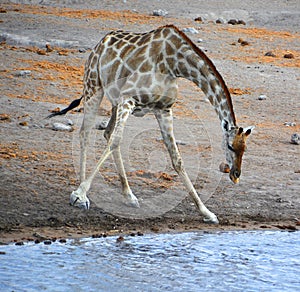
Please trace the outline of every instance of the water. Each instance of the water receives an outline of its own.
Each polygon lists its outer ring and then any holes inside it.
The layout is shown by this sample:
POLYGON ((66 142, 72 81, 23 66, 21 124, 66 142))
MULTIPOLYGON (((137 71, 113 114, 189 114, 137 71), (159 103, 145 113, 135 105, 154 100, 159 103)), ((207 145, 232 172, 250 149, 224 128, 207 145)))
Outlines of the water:
POLYGON ((87 238, 79 240, 69 240, 64 244, 57 242, 49 245, 29 243, 22 246, 11 245, 5 246, 0 246, 0 251, 6 254, 0 254, 0 291, 205 291, 300 291, 300 232, 257 231, 247 232, 218 232, 212 233, 194 232, 175 234, 155 234, 135 237, 127 236, 123 242, 117 244, 116 237, 111 237, 95 239, 87 238))

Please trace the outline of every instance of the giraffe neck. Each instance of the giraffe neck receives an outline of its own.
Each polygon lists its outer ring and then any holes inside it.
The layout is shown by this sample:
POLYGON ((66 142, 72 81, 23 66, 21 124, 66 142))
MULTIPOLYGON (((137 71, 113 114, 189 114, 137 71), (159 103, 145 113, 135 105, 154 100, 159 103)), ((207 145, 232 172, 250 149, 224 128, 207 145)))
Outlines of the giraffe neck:
POLYGON ((175 62, 174 71, 176 77, 181 77, 190 80, 200 87, 205 94, 217 113, 221 122, 227 123, 230 128, 236 127, 236 121, 231 98, 229 91, 222 77, 210 59, 183 33, 176 29, 176 31, 181 38, 181 45, 177 53, 177 61, 175 62))

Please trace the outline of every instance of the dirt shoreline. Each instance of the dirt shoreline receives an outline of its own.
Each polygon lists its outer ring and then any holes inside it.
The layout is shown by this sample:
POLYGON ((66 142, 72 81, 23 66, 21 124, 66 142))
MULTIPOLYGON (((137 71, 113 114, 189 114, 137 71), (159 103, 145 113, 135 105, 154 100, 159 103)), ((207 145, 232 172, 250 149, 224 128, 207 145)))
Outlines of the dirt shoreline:
POLYGON ((190 222, 187 224, 176 224, 175 227, 172 219, 170 223, 162 222, 155 225, 150 222, 148 227, 143 221, 143 224, 132 224, 132 226, 118 229, 107 230, 98 227, 88 228, 80 228, 64 226, 58 227, 21 227, 12 229, 8 232, 1 232, 0 237, 1 239, 0 244, 21 243, 33 241, 37 243, 41 243, 45 241, 54 241, 62 239, 69 239, 86 238, 90 237, 95 238, 111 236, 142 236, 146 234, 165 233, 198 232, 217 232, 240 231, 254 231, 261 230, 268 231, 272 230, 277 231, 284 231, 293 232, 299 230, 300 222, 298 221, 270 222, 236 222, 229 224, 210 225, 197 222, 190 222))
MULTIPOLYGON (((184 10, 179 0, 171 5, 159 2, 160 8, 170 12, 166 17, 153 17, 152 11, 159 8, 151 1, 102 1, 101 5, 93 0, 66 5, 57 1, 43 1, 44 5, 29 5, 6 2, 0 5, 1 70, 0 151, 0 242, 4 243, 39 239, 72 238, 105 235, 120 235, 163 232, 249 230, 299 230, 300 214, 300 146, 289 143, 292 133, 300 133, 299 98, 300 37, 297 28, 299 17, 296 1, 257 4, 234 0, 226 1, 223 8, 205 2, 191 1, 184 10), (52 121, 43 120, 52 109, 61 108, 81 95, 84 64, 92 47, 110 30, 119 29, 144 32, 165 24, 176 24, 179 28, 194 27, 199 33, 188 35, 213 61, 229 86, 239 126, 257 126, 249 141, 243 164, 243 172, 240 185, 232 185, 227 176, 218 172, 219 163, 224 161, 219 122, 211 105, 207 103, 201 90, 185 80, 179 80, 179 97, 174 109, 176 138, 181 141, 180 150, 196 188, 207 205, 220 219, 220 225, 205 225, 171 166, 167 153, 159 137, 158 127, 152 116, 129 119, 127 137, 123 143, 125 166, 133 190, 142 203, 136 217, 123 207, 119 199, 120 184, 111 160, 106 163, 90 194, 92 201, 91 209, 87 212, 69 206, 69 195, 78 185, 78 133, 82 118, 82 112, 72 112, 65 118, 56 118, 52 121), (53 131, 53 122, 66 123, 67 117, 74 123, 72 132, 53 131), (247 25, 231 25, 226 22, 233 18, 243 20, 247 25), (195 17, 202 17, 202 21, 194 21, 195 17), (216 19, 223 20, 222 24, 216 24, 216 19), (123 212, 132 214, 126 218, 123 212)), ((102 131, 94 130, 91 161, 95 161, 105 144, 102 131)), ((110 113, 109 101, 105 100, 99 112, 98 122, 107 119, 110 113)))

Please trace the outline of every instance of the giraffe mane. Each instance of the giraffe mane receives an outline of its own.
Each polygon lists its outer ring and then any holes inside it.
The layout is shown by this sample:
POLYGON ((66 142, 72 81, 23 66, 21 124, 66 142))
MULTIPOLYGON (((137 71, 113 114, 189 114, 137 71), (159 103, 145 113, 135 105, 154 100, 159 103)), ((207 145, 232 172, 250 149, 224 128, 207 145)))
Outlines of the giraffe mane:
POLYGON ((216 68, 214 64, 213 63, 201 49, 195 45, 193 41, 183 32, 176 27, 177 26, 170 24, 172 25, 167 25, 160 28, 173 28, 192 48, 199 56, 202 59, 207 63, 209 67, 213 72, 220 83, 222 88, 224 91, 229 108, 233 119, 234 125, 236 125, 236 120, 234 112, 233 105, 230 93, 226 84, 223 78, 216 68))

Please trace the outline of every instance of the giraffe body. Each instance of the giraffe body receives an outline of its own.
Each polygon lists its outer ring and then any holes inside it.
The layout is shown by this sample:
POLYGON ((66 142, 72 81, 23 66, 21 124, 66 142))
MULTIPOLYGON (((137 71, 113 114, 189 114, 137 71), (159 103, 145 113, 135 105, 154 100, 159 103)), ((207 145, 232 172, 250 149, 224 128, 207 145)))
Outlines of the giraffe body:
POLYGON ((80 132, 81 150, 81 162, 80 177, 81 183, 78 189, 71 194, 70 200, 71 204, 84 208, 90 208, 87 193, 94 177, 103 163, 109 155, 113 154, 122 185, 122 191, 124 196, 132 206, 138 207, 139 203, 129 187, 120 152, 120 144, 125 124, 130 114, 141 116, 149 112, 153 112, 157 119, 163 139, 171 158, 173 166, 178 173, 205 221, 218 224, 217 216, 207 209, 199 197, 184 168, 183 162, 176 144, 173 129, 172 106, 177 98, 177 77, 185 78, 193 82, 201 88, 215 109, 221 121, 223 131, 226 156, 230 167, 230 177, 234 183, 239 180, 242 157, 245 147, 245 141, 252 129, 244 130, 236 126, 236 122, 230 95, 224 81, 213 64, 203 52, 193 44, 191 40, 174 26, 165 26, 147 33, 134 33, 119 31, 109 33, 100 41, 91 53, 85 67, 83 98, 85 103, 84 112, 84 118, 80 132), (86 179, 86 154, 90 133, 94 123, 96 114, 104 95, 108 97, 112 105, 112 114, 104 135, 108 142, 108 145, 90 176, 86 179))

